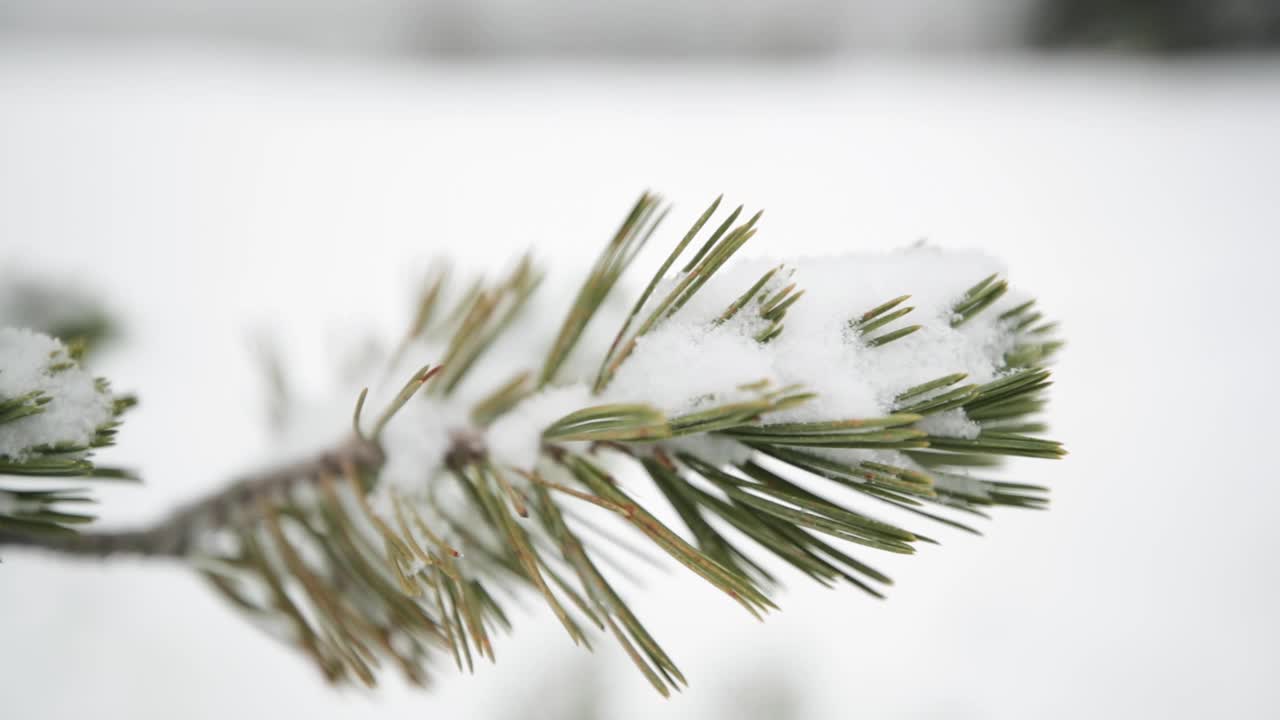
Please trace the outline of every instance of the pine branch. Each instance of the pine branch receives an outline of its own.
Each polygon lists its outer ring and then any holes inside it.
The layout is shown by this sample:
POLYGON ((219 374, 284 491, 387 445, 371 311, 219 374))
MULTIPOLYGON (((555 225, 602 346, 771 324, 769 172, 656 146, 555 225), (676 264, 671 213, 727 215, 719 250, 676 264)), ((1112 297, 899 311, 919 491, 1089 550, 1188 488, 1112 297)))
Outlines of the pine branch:
POLYGON ((26 481, 0 483, 0 533, 74 535, 73 527, 94 520, 84 507, 94 502, 82 487, 58 484, 62 478, 133 481, 137 479, 123 469, 101 466, 92 461, 94 451, 112 445, 122 415, 136 403, 132 396, 113 394, 106 379, 92 377, 80 367, 85 345, 79 341, 66 345, 51 337, 27 330, 0 328, 0 414, 0 476, 16 476, 26 481))
POLYGON ((117 554, 178 558, 189 555, 188 541, 201 528, 224 526, 232 518, 252 511, 262 500, 295 491, 295 486, 317 482, 326 475, 337 475, 347 467, 374 469, 382 463, 382 452, 374 442, 354 436, 344 443, 314 458, 281 466, 241 478, 173 513, 160 522, 143 529, 117 532, 99 531, 59 534, 26 534, 18 532, 0 532, 0 545, 40 548, 65 554, 101 558, 117 554))
MULTIPOLYGON (((521 589, 541 595, 573 642, 590 646, 593 628, 612 635, 651 685, 665 695, 686 679, 623 598, 605 568, 627 565, 612 554, 634 550, 591 518, 609 517, 758 617, 772 611, 779 562, 827 586, 842 582, 879 597, 890 579, 854 554, 865 549, 911 555, 928 534, 872 515, 862 499, 928 522, 977 533, 952 513, 983 516, 990 507, 1044 508, 1046 488, 983 477, 1003 456, 1061 458, 1062 445, 1039 437, 1049 373, 1043 367, 1061 345, 1030 301, 1016 298, 1000 274, 953 287, 954 264, 940 254, 902 259, 935 268, 917 280, 955 289, 944 304, 895 292, 849 304, 847 278, 807 287, 804 267, 729 262, 756 233, 759 213, 740 223, 741 206, 714 224, 719 198, 699 216, 623 316, 610 319, 605 302, 667 213, 658 197, 644 194, 585 278, 539 367, 520 366, 529 344, 527 307, 543 276, 526 257, 494 284, 478 281, 450 300, 444 271, 428 281, 413 321, 388 366, 433 347, 442 365, 417 369, 370 423, 364 416, 368 390, 358 395, 348 441, 310 460, 251 475, 145 529, 48 537, 0 525, 0 544, 97 558, 123 552, 180 559, 264 629, 311 658, 330 681, 374 685, 382 662, 392 662, 410 682, 425 683, 430 658, 445 654, 460 670, 494 654, 494 635, 511 626, 499 598, 521 589), (592 347, 592 326, 618 321, 609 347, 592 347), (670 272, 709 224, 715 226, 681 270, 670 272), (646 482, 667 509, 643 501, 646 482)), ((31 408, 29 397, 0 406, 0 439, 5 408, 31 408)), ((37 469, 42 455, 22 460, 37 469)))

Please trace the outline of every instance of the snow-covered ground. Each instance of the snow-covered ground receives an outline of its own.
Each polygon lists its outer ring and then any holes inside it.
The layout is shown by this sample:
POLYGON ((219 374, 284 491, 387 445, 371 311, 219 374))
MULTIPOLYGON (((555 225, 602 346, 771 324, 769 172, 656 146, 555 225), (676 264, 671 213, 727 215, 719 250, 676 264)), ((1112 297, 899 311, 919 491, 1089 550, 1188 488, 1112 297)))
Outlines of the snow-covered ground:
MULTIPOLYGON (((1006 261, 1015 285, 1035 293, 1065 328, 1051 420, 1072 453, 1065 461, 1016 463, 1009 474, 1055 488, 1050 513, 1001 512, 983 539, 940 532, 945 544, 913 558, 879 559, 898 582, 886 603, 792 581, 781 612, 760 626, 694 577, 673 570, 632 593, 636 608, 692 680, 691 690, 664 703, 608 642, 598 652, 607 718, 706 718, 771 678, 791 686, 801 717, 1262 717, 1279 705, 1280 629, 1272 512, 1280 493, 1269 464, 1277 393, 1274 319, 1280 210, 1280 62, 1159 64, 1073 60, 1014 64, 655 66, 364 66, 144 52, 111 55, 10 50, 0 55, 0 273, 69 274, 94 284, 128 322, 126 341, 96 367, 144 400, 104 460, 137 462, 149 486, 103 493, 105 523, 147 519, 264 458, 263 399, 249 340, 272 333, 305 384, 319 386, 350 339, 400 328, 418 270, 444 252, 481 267, 533 246, 544 260, 585 267, 640 190, 653 187, 675 200, 681 223, 715 195, 767 209, 752 253, 786 255, 893 248, 924 238, 943 246, 980 248, 1006 261)), ((327 692, 311 668, 255 631, 183 569, 131 561, 76 567, 10 552, 0 567, 0 685, 5 718, 464 717, 543 717, 588 668, 551 616, 535 603, 499 651, 499 665, 458 677, 442 663, 434 691, 327 692)))

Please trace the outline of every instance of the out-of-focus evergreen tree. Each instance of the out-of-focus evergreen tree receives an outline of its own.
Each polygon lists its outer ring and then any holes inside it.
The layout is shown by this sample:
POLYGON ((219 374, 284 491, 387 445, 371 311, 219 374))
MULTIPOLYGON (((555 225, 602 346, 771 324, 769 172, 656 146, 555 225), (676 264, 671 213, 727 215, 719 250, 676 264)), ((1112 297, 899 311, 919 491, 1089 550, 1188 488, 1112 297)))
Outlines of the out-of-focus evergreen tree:
POLYGON ((1236 50, 1252 50, 1280 47, 1280 3, 1275 0, 1046 0, 1034 19, 1030 37, 1031 45, 1040 47, 1109 48, 1170 53, 1236 50))

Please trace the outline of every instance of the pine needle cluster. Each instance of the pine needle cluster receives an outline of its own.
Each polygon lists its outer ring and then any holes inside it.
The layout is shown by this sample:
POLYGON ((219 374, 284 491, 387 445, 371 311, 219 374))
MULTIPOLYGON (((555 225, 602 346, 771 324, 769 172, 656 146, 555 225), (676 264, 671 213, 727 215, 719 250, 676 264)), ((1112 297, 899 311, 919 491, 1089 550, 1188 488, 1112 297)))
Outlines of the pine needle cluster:
MULTIPOLYGON (((426 337, 442 338, 443 356, 419 371, 374 415, 366 411, 367 390, 356 399, 349 440, 305 461, 253 474, 149 528, 131 533, 90 533, 57 541, 32 541, 30 521, 62 529, 68 519, 50 507, 74 498, 59 491, 23 496, 51 506, 21 523, 0 513, 0 543, 32 545, 92 556, 124 552, 181 558, 259 626, 304 654, 333 682, 373 685, 387 665, 420 685, 441 654, 462 670, 495 656, 495 636, 513 624, 506 600, 524 588, 540 596, 574 642, 590 647, 595 630, 612 636, 652 686, 663 695, 686 684, 685 677, 627 603, 616 579, 634 549, 609 528, 619 524, 759 618, 774 610, 778 568, 786 566, 824 585, 843 583, 879 597, 891 580, 864 558, 864 551, 910 554, 932 540, 926 532, 931 522, 976 533, 971 521, 996 506, 1045 508, 1047 488, 987 477, 1004 456, 1056 459, 1066 453, 1059 443, 1041 438, 1049 360, 1061 344, 1029 300, 1007 307, 1008 282, 1000 276, 977 277, 950 301, 948 323, 958 329, 980 317, 1009 337, 992 379, 974 383, 957 370, 897 390, 885 411, 877 415, 814 417, 793 412, 813 405, 820 395, 805 383, 778 384, 767 378, 699 399, 694 408, 675 413, 637 397, 616 402, 614 384, 652 336, 682 316, 756 232, 760 214, 744 218, 741 206, 717 221, 720 199, 698 217, 636 297, 584 385, 582 398, 536 427, 533 462, 516 462, 494 451, 494 436, 532 403, 561 386, 567 362, 667 213, 659 197, 646 193, 636 203, 584 279, 540 361, 470 395, 465 421, 449 433, 439 464, 423 468, 417 492, 386 481, 382 470, 399 450, 387 435, 410 403, 449 404, 474 379, 473 370, 520 321, 543 276, 528 257, 495 282, 479 282, 449 301, 444 272, 428 283, 394 364, 426 337), (920 522, 909 527, 875 517, 873 507, 891 507, 920 522), (934 419, 959 417, 973 432, 948 433, 934 419), (706 449, 726 444, 737 449, 726 456, 706 449)), ((742 285, 706 325, 713 328, 750 319, 750 341, 765 347, 787 336, 789 316, 806 311, 802 289, 777 265, 742 285)), ((846 307, 842 340, 876 354, 905 341, 925 326, 914 322, 908 295, 900 295, 868 307, 846 307)), ((60 465, 60 454, 88 448, 43 448, 19 465, 0 459, 0 472, 110 474, 79 456, 60 465)), ((40 397, 0 398, 0 429, 39 408, 40 397)))

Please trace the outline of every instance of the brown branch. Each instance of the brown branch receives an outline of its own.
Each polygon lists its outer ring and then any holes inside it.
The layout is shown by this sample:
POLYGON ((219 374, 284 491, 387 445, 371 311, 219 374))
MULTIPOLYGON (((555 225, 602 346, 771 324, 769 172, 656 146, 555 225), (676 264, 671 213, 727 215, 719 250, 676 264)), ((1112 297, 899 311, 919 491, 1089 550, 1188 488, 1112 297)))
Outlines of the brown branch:
POLYGON ((151 526, 135 530, 86 532, 75 535, 29 534, 0 531, 0 548, 33 548, 70 556, 102 558, 118 554, 176 558, 188 555, 196 528, 223 526, 239 513, 256 513, 259 499, 277 497, 297 484, 318 482, 321 476, 339 474, 346 468, 372 469, 380 466, 384 459, 381 449, 371 440, 353 436, 342 444, 313 458, 250 474, 213 493, 177 510, 151 526))

